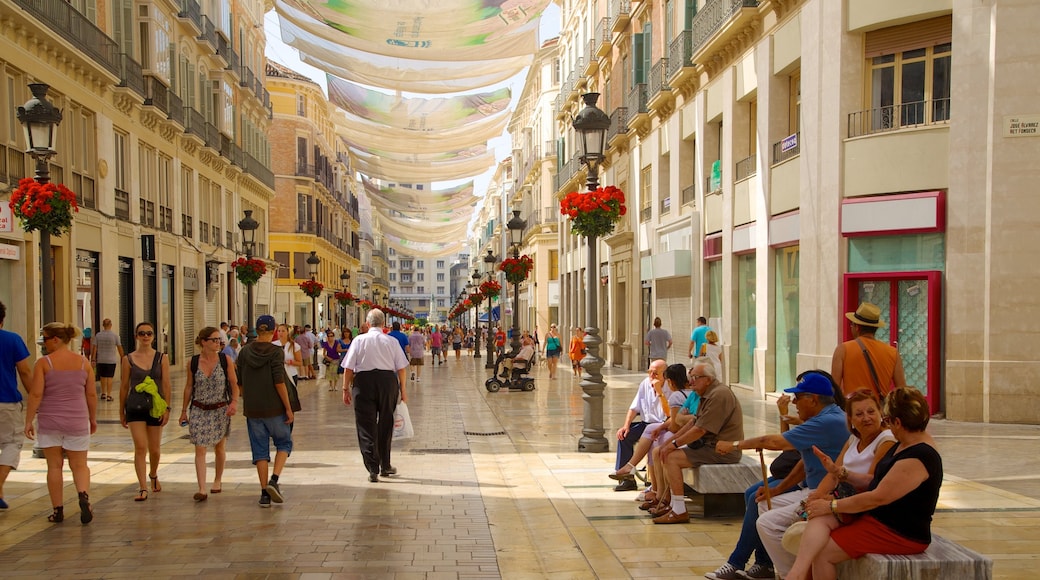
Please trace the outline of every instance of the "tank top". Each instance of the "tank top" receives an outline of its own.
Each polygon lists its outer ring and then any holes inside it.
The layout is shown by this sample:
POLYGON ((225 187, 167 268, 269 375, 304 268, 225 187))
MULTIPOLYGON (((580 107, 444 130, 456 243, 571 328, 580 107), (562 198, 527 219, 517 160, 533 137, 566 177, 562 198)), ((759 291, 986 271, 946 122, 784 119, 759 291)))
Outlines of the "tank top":
POLYGON ((54 368, 49 356, 44 356, 50 369, 44 376, 44 395, 41 401, 37 416, 40 433, 57 434, 72 436, 82 436, 90 434, 89 412, 86 400, 87 363, 85 358, 80 369, 70 370, 58 370, 54 368))
MULTIPOLYGON (((873 392, 877 392, 874 381, 860 345, 853 340, 843 343, 845 353, 843 371, 841 379, 841 387, 844 394, 848 395, 859 389, 866 389, 873 392)), ((899 357, 898 351, 888 344, 863 335, 860 339, 869 354, 880 383, 881 392, 877 394, 881 400, 890 392, 896 364, 899 357)))
POLYGON ((164 399, 162 385, 162 362, 163 353, 156 352, 150 369, 143 369, 137 366, 129 355, 127 355, 130 368, 130 389, 134 388, 139 384, 147 377, 151 377, 158 387, 158 393, 160 397, 164 399))
POLYGON ((850 436, 848 449, 847 449, 843 458, 843 464, 849 472, 867 474, 874 461, 877 449, 883 442, 895 440, 890 430, 884 429, 862 452, 858 451, 858 445, 859 439, 854 435, 850 436))
POLYGON ((898 445, 892 447, 878 465, 873 479, 868 489, 872 491, 899 460, 917 459, 922 462, 928 473, 928 478, 917 487, 898 499, 886 505, 877 507, 869 512, 876 519, 900 535, 914 541, 930 545, 931 540, 930 523, 935 510, 943 477, 942 460, 937 450, 925 443, 920 443, 897 453, 898 445))
MULTIPOLYGON (((278 341, 273 341, 274 344, 282 347, 285 362, 286 361, 295 359, 295 352, 299 352, 301 349, 294 342, 290 341, 283 345, 278 341)), ((294 377, 298 376, 298 368, 294 365, 283 364, 284 374, 289 377, 294 377)))

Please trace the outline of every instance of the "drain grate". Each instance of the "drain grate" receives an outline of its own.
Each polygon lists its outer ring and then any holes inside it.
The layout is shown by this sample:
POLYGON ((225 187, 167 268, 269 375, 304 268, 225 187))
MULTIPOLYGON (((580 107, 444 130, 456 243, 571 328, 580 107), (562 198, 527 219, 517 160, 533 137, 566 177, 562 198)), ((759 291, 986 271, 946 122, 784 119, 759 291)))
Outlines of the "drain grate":
POLYGON ((488 432, 477 432, 465 431, 464 434, 468 436, 493 436, 506 435, 506 432, 502 431, 488 432))
POLYGON ((408 450, 408 453, 420 455, 431 454, 470 454, 470 449, 448 449, 444 448, 440 449, 433 448, 435 449, 414 449, 408 450))

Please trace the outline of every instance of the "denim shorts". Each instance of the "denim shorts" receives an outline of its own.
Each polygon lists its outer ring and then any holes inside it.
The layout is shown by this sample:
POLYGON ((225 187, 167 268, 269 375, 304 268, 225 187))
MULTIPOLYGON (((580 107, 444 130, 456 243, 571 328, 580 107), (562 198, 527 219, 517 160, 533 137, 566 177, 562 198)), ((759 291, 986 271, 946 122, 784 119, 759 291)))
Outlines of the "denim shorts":
POLYGON ((261 418, 247 418, 247 427, 252 456, 253 465, 260 461, 270 461, 270 440, 273 439, 277 451, 291 454, 293 446, 290 424, 284 423, 287 417, 283 415, 273 417, 261 418))

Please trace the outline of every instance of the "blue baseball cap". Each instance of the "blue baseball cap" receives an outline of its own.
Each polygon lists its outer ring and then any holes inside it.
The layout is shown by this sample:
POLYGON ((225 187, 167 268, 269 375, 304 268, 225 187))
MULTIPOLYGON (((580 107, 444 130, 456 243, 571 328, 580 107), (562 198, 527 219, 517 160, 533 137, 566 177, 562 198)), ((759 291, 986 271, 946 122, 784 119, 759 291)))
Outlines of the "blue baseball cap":
POLYGON ((806 393, 822 396, 834 396, 834 389, 830 380, 823 375, 816 373, 806 373, 801 381, 793 387, 784 390, 784 392, 793 394, 806 393))
POLYGON ((274 317, 270 315, 261 315, 256 322, 256 330, 259 332, 270 332, 274 331, 277 325, 274 317))

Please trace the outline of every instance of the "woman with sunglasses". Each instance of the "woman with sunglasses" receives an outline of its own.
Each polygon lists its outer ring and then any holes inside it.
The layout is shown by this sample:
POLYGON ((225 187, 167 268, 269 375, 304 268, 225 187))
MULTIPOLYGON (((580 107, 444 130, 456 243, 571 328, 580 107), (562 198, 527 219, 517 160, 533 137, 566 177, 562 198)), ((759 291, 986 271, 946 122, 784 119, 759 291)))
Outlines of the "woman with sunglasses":
POLYGON ((67 456, 74 483, 78 493, 81 523, 86 524, 92 520, 93 512, 89 499, 90 473, 87 461, 87 452, 91 436, 97 429, 96 415, 97 403, 94 372, 86 358, 69 350, 69 343, 77 334, 75 327, 55 322, 43 326, 43 345, 47 354, 36 362, 28 399, 24 435, 30 439, 37 439, 47 461, 47 486, 53 509, 48 521, 58 523, 63 522, 63 455, 67 456), (33 427, 33 418, 38 418, 38 434, 33 427))
POLYGON ((226 443, 230 428, 231 416, 235 415, 238 396, 238 387, 234 364, 219 352, 221 340, 219 330, 214 327, 205 327, 199 333, 195 342, 201 349, 201 353, 193 357, 186 366, 186 378, 180 423, 188 425, 190 442, 195 446, 195 462, 198 490, 193 497, 194 501, 205 501, 208 497, 206 490, 206 447, 213 447, 215 456, 215 478, 210 493, 216 494, 222 491, 221 481, 226 460, 226 443))
POLYGON ((136 349, 123 357, 120 390, 120 417, 122 426, 129 429, 134 443, 134 465, 140 489, 134 500, 141 501, 148 500, 148 489, 145 484, 146 458, 150 467, 148 475, 153 493, 160 492, 162 488, 158 480, 157 471, 159 465, 162 430, 170 418, 171 384, 168 357, 153 348, 154 326, 148 322, 141 322, 135 327, 136 349), (149 376, 158 387, 158 394, 168 406, 160 418, 153 417, 147 412, 127 412, 127 400, 131 389, 142 383, 149 376))

